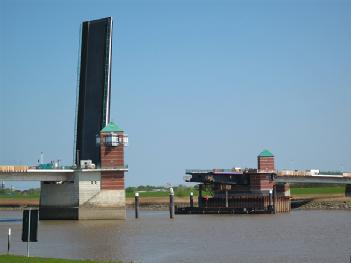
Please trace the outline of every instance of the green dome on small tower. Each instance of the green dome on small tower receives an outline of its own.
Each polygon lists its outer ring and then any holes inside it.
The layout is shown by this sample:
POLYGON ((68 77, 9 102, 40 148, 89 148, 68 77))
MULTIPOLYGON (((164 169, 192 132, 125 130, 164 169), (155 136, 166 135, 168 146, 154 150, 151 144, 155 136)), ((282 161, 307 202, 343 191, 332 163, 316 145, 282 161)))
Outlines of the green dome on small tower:
POLYGON ((274 156, 269 150, 265 149, 257 156, 260 157, 274 157, 274 156))
POLYGON ((123 129, 122 129, 116 124, 113 122, 111 122, 103 128, 100 132, 123 132, 123 129))

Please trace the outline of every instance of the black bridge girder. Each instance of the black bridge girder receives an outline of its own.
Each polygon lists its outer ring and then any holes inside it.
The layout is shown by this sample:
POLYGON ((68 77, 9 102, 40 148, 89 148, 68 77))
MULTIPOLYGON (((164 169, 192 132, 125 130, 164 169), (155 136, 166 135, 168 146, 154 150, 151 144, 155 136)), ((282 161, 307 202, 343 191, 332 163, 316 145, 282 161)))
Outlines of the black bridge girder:
POLYGON ((190 182, 196 182, 208 184, 209 183, 219 183, 223 184, 240 185, 248 185, 250 182, 249 176, 245 174, 226 175, 222 174, 214 174, 208 173, 210 174, 192 174, 192 176, 190 180, 190 182))

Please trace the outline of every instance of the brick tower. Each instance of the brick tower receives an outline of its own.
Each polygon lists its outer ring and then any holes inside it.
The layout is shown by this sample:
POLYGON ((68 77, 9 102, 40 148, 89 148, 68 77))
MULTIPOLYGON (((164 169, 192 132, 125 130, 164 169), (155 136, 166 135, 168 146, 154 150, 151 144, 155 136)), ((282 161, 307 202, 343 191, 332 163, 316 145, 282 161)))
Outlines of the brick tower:
POLYGON ((128 142, 128 137, 125 135, 123 130, 114 123, 110 122, 106 127, 101 130, 98 139, 97 137, 97 142, 100 146, 100 157, 101 161, 100 168, 102 169, 109 169, 109 171, 102 171, 101 174, 101 189, 118 190, 124 190, 124 173, 123 168, 125 167, 124 162, 124 146, 127 146, 128 142), (119 169, 115 171, 112 169, 119 169))
POLYGON ((258 155, 257 160, 258 158, 258 170, 261 171, 274 171, 275 169, 274 155, 269 151, 268 150, 264 150, 258 155))

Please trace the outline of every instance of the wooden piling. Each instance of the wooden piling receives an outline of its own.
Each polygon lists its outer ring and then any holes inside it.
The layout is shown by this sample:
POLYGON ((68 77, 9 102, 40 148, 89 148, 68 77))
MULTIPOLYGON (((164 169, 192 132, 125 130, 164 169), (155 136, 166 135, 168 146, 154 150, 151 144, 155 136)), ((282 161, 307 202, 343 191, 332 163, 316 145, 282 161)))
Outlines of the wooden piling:
POLYGON ((277 197, 276 185, 274 185, 273 188, 273 213, 276 213, 277 209, 276 211, 277 197))
POLYGON ((201 183, 199 186, 198 204, 198 207, 203 207, 202 198, 202 194, 203 186, 201 183))
POLYGON ((135 194, 135 217, 136 219, 139 218, 139 194, 137 191, 135 194))
POLYGON ((190 192, 190 207, 192 208, 194 207, 193 203, 194 205, 193 200, 193 192, 190 192))
POLYGON ((7 252, 9 255, 10 249, 11 235, 11 228, 9 228, 8 233, 8 243, 7 252))
POLYGON ((225 193, 225 206, 227 209, 229 205, 228 204, 228 191, 226 188, 225 193))
POLYGON ((349 184, 348 183, 345 187, 345 196, 347 197, 351 197, 351 185, 349 184))
POLYGON ((174 193, 173 188, 170 188, 170 196, 169 194, 170 200, 169 208, 170 214, 170 219, 173 219, 174 217, 174 210, 175 212, 174 203, 174 193))
POLYGON ((273 206, 273 201, 272 192, 274 191, 270 190, 269 191, 269 209, 272 214, 273 212, 273 208, 272 210, 273 206))

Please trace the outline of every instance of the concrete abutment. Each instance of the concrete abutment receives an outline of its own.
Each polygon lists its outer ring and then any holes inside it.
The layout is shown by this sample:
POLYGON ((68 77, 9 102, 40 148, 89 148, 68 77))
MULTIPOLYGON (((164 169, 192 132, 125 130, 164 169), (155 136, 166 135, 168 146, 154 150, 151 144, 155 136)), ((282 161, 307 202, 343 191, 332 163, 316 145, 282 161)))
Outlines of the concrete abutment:
POLYGON ((39 214, 40 220, 71 220, 90 219, 94 220, 99 219, 106 219, 110 220, 115 219, 126 219, 125 198, 125 189, 118 190, 114 189, 106 190, 101 188, 101 171, 97 170, 93 170, 87 171, 77 170, 74 176, 74 180, 70 182, 41 182, 41 190, 39 210, 39 214))

